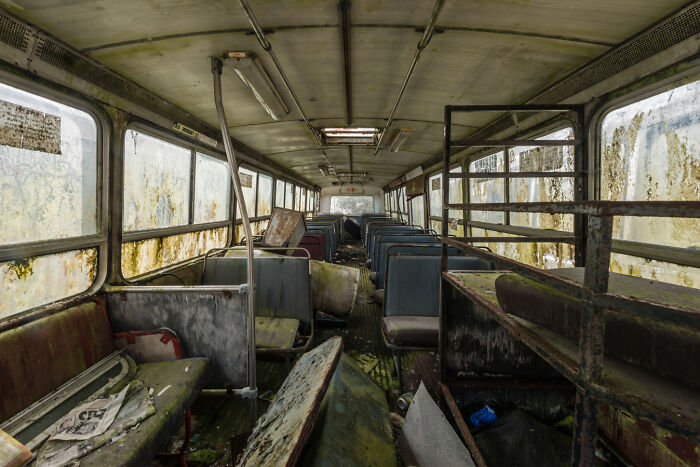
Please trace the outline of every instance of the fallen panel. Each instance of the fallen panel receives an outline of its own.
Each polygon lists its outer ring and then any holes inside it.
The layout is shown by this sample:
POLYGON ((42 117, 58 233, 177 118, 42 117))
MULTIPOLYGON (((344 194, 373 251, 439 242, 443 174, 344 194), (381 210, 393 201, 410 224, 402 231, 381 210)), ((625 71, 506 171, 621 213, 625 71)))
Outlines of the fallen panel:
POLYGON ((255 317, 255 326, 256 348, 279 349, 292 349, 299 326, 299 320, 295 319, 281 318, 255 317))
POLYGON ((263 245, 268 246, 280 246, 296 247, 300 242, 304 235, 306 228, 302 212, 277 207, 273 208, 269 224, 263 239, 263 245))
POLYGON ((384 393, 353 358, 343 355, 334 374, 320 408, 316 422, 305 452, 298 465, 307 466, 353 465, 385 467, 395 466, 397 461, 391 422, 386 398, 384 393))
POLYGON ((336 336, 304 354, 297 362, 287 377, 270 407, 258 421, 237 464, 241 466, 294 466, 309 436, 322 401, 342 353, 342 338, 336 336))
POLYGON ((399 444, 404 462, 421 466, 475 466, 469 452, 451 426, 444 415, 435 403, 422 382, 421 382, 407 413, 405 422, 403 426, 399 444))

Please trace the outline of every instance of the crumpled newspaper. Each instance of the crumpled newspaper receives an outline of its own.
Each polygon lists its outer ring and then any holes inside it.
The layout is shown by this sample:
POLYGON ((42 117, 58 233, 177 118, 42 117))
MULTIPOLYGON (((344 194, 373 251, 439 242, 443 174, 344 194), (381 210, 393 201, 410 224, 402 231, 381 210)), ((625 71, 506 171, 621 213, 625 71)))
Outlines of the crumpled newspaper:
POLYGON ((104 445, 130 428, 136 425, 154 413, 155 409, 147 390, 141 381, 132 381, 129 386, 117 394, 86 403, 72 410, 63 420, 54 434, 47 440, 38 453, 35 465, 39 467, 44 466, 60 466, 69 464, 104 445))

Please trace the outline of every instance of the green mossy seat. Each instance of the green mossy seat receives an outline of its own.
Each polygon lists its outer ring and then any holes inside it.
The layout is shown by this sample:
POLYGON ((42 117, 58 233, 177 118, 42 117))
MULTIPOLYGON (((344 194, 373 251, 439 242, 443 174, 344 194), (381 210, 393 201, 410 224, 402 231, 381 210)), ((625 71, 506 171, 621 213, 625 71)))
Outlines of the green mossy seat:
POLYGON ((153 388, 152 396, 156 412, 121 439, 102 447, 80 459, 80 466, 130 466, 147 465, 164 447, 171 434, 175 432, 189 408, 197 397, 206 377, 208 360, 203 358, 192 358, 174 361, 140 364, 134 379, 142 381, 146 387, 153 388))

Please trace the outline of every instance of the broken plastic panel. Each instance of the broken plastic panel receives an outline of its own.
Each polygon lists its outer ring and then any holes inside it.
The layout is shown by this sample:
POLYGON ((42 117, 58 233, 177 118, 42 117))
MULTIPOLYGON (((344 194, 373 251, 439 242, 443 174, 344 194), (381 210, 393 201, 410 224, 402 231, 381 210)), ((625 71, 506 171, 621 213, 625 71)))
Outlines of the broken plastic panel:
POLYGON ((0 119, 0 168, 0 245, 84 236, 97 233, 97 124, 90 114, 36 95, 8 86, 0 84, 0 104, 4 107, 0 119))

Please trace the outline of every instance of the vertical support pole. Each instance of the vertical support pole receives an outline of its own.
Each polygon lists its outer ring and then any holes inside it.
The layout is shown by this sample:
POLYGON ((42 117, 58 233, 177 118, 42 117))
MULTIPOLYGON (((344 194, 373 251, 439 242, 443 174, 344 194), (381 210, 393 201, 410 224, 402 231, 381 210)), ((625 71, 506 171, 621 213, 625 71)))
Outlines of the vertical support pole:
POLYGON ((247 323, 248 361, 248 386, 253 396, 250 400, 250 413, 251 431, 257 419, 256 353, 255 338, 255 300, 254 249, 252 232, 238 171, 238 166, 234 150, 228 130, 227 122, 223 105, 221 85, 222 61, 217 57, 211 57, 211 70, 213 75, 215 104, 217 111, 228 162, 245 233, 247 250, 247 271, 248 293, 247 323))
MULTIPOLYGON (((462 181, 462 197, 463 203, 469 203, 469 195, 470 179, 464 178, 462 181)), ((469 220, 467 207, 462 207, 462 213, 463 227, 464 237, 470 236, 468 221, 469 220)), ((462 160, 461 169, 462 167, 462 173, 467 173, 469 164, 466 158, 462 160)))
MULTIPOLYGON (((574 201, 585 201, 589 200, 588 184, 589 170, 589 151, 587 130, 588 126, 585 121, 585 114, 582 108, 576 113, 577 119, 577 124, 574 129, 575 133, 575 137, 582 142, 578 145, 574 146, 574 171, 583 174, 574 178, 574 201)), ((576 238, 574 245, 574 259, 576 267, 580 267, 585 266, 586 252, 586 243, 588 216, 581 214, 574 214, 574 235, 576 238)))
POLYGON ((191 158, 189 195, 188 217, 190 225, 194 223, 195 197, 196 175, 196 149, 192 148, 191 151, 191 158))
MULTIPOLYGON (((510 203, 510 178, 505 176, 504 181, 504 203, 510 203)), ((504 173, 510 173, 510 166, 509 153, 508 148, 504 148, 503 154, 504 160, 504 173)), ((504 214, 504 225, 511 225, 510 216, 510 212, 506 211, 504 214)))
POLYGON ((575 422, 572 455, 572 465, 589 466, 594 465, 597 434, 597 403, 590 395, 588 389, 591 384, 598 383, 601 379, 604 350, 604 339, 605 327, 604 310, 593 303, 594 294, 607 292, 608 286, 613 220, 612 216, 591 216, 588 225, 588 240, 586 248, 586 265, 584 283, 584 306, 581 318, 579 348, 579 367, 578 374, 581 388, 577 389, 575 407, 575 422))
MULTIPOLYGON (((441 234, 444 239, 448 236, 449 209, 446 207, 449 203, 449 174, 451 151, 451 106, 447 105, 444 109, 444 137, 442 177, 442 188, 443 192, 442 207, 442 217, 441 234)), ((442 271, 447 271, 447 246, 444 242, 442 245, 442 271)))

